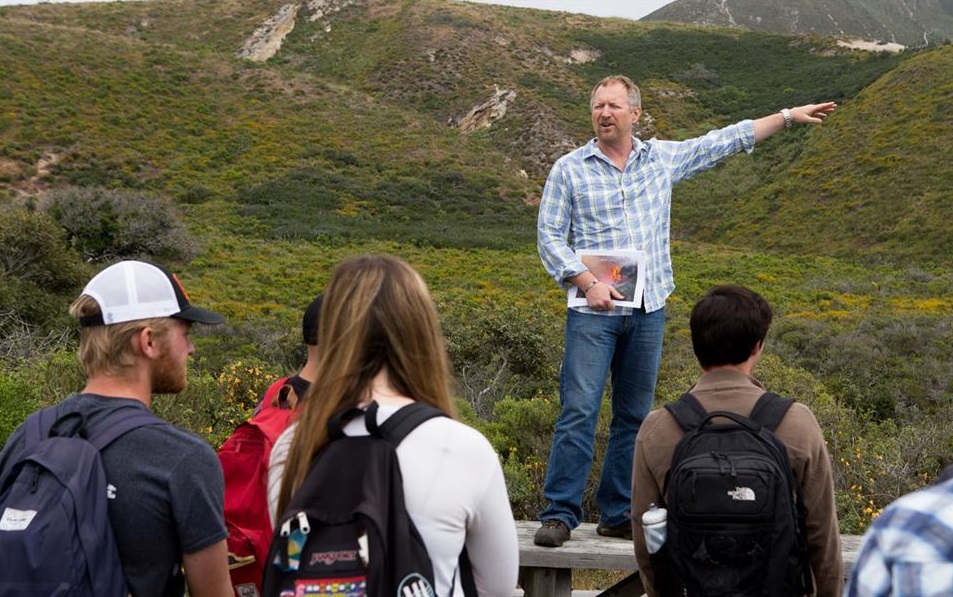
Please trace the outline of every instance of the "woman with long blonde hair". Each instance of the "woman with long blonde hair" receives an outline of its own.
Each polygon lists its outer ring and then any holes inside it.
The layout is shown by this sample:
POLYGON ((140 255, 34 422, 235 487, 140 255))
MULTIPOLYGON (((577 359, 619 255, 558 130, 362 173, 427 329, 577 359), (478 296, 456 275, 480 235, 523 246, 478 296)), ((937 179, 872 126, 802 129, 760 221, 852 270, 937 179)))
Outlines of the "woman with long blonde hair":
MULTIPOLYGON (((423 279, 411 266, 396 257, 384 255, 353 256, 337 266, 327 287, 320 315, 318 372, 295 423, 277 441, 271 455, 270 480, 282 479, 277 502, 269 504, 273 517, 284 511, 296 489, 303 484, 315 455, 329 442, 328 421, 334 414, 356 407, 364 408, 372 402, 378 403, 378 423, 414 401, 433 406, 450 416, 429 419, 409 434, 397 447, 407 510, 424 542, 433 565, 436 595, 462 595, 457 567, 459 554, 466 547, 479 595, 506 596, 513 594, 518 570, 518 547, 515 527, 499 460, 488 441, 477 431, 455 420, 450 388, 451 372, 437 313, 423 279)), ((360 417, 349 422, 343 430, 348 435, 367 435, 364 420, 360 417)))

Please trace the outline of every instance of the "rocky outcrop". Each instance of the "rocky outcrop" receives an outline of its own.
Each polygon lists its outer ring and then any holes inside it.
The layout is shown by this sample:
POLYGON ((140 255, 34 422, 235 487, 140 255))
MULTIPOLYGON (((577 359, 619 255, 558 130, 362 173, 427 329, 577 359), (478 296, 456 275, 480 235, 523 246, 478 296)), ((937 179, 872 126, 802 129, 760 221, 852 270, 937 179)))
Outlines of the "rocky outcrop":
POLYGON ((334 13, 354 4, 356 0, 309 0, 307 5, 310 12, 308 19, 311 22, 318 21, 329 16, 334 13))
POLYGON ((277 53, 286 37, 294 28, 297 16, 302 5, 296 4, 286 4, 281 7, 277 14, 267 20, 257 29, 236 54, 238 57, 258 62, 266 61, 277 53))
POLYGON ((51 149, 45 149, 33 167, 31 176, 31 169, 28 164, 13 159, 0 158, 0 188, 7 188, 19 199, 25 199, 39 197, 50 185, 48 178, 53 172, 54 168, 62 161, 64 154, 55 152, 51 149))
POLYGON ((264 22, 245 42, 242 48, 235 54, 239 57, 258 62, 266 61, 275 55, 279 51, 284 40, 294 29, 298 15, 302 7, 307 7, 309 22, 323 21, 323 30, 329 33, 331 26, 328 16, 356 3, 356 0, 309 0, 304 3, 292 3, 283 5, 276 14, 264 22))
POLYGON ((468 133, 491 126, 494 122, 505 116, 509 102, 515 99, 516 95, 514 91, 503 89, 496 87, 495 92, 487 101, 471 109, 469 113, 457 122, 456 126, 464 133, 468 133))

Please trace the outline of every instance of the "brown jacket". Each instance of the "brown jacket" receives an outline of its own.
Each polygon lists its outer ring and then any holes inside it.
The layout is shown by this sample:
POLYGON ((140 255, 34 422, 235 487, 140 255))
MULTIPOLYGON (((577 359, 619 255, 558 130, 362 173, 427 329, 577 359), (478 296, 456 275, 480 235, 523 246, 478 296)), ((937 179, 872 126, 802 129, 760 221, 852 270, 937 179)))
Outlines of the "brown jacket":
MULTIPOLYGON (((844 577, 830 459, 822 433, 813 414, 806 405, 794 403, 775 432, 787 447, 788 455, 801 491, 806 511, 806 526, 810 562, 815 579, 816 595, 820 597, 838 597, 843 593, 844 577)), ((663 408, 652 411, 641 425, 637 438, 634 457, 632 498, 633 532, 637 562, 649 597, 656 597, 652 573, 639 518, 651 503, 662 503, 662 490, 675 446, 683 434, 675 419, 663 408)), ((764 390, 760 383, 738 371, 727 369, 719 369, 704 373, 690 390, 707 410, 725 410, 748 416, 764 390)))

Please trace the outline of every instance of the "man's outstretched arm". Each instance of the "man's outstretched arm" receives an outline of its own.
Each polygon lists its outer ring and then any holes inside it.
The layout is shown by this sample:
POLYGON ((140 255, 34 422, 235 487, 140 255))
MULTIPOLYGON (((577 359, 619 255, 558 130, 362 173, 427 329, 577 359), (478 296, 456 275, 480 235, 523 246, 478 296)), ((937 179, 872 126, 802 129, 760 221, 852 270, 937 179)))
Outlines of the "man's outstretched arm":
POLYGON ((779 132, 796 124, 821 124, 826 116, 836 110, 837 104, 832 101, 818 104, 810 104, 784 110, 758 119, 754 121, 756 143, 760 142, 779 132))

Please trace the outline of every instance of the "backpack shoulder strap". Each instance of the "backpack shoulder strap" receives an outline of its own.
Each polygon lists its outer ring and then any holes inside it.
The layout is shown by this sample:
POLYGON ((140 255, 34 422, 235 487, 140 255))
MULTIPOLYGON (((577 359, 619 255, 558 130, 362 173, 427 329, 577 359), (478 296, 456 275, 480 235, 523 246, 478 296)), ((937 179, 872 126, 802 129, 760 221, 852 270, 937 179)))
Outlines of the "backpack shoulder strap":
POLYGON ((167 424, 167 422, 157 416, 149 410, 130 406, 117 409, 111 413, 102 421, 90 429, 88 440, 98 450, 102 450, 111 443, 126 433, 142 426, 152 425, 167 424))
POLYGON ((418 426, 427 420, 437 417, 448 416, 443 411, 419 402, 415 402, 399 409, 395 412, 382 423, 378 425, 376 419, 376 407, 371 417, 371 408, 368 408, 368 428, 373 434, 372 425, 379 430, 379 435, 387 440, 396 448, 405 437, 418 426))
POLYGON ((458 564, 461 575, 461 583, 465 597, 480 597, 475 584, 475 580, 473 574, 472 567, 465 545, 459 557, 458 564))
POLYGON ((24 446, 28 449, 47 437, 53 425, 57 421, 56 404, 39 410, 28 416, 24 424, 24 446))
MULTIPOLYGON (((331 441, 345 437, 344 428, 347 423, 358 416, 366 416, 364 411, 357 407, 353 407, 336 412, 332 414, 327 423, 329 436, 331 441)), ((376 403, 371 402, 373 407, 376 415, 376 403)))
POLYGON ((774 393, 768 392, 764 392, 757 402, 748 418, 758 423, 773 432, 774 432, 789 409, 793 405, 794 400, 790 398, 782 397, 774 393))
POLYGON ((672 415, 684 432, 690 431, 698 427, 708 414, 705 409, 693 394, 689 393, 684 394, 677 400, 665 405, 665 409, 672 415))

